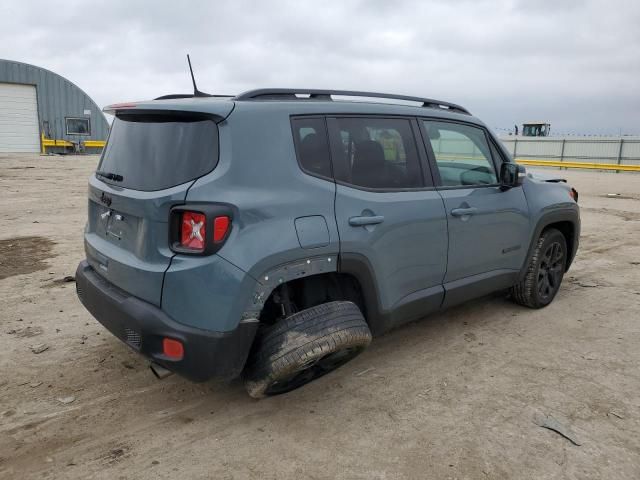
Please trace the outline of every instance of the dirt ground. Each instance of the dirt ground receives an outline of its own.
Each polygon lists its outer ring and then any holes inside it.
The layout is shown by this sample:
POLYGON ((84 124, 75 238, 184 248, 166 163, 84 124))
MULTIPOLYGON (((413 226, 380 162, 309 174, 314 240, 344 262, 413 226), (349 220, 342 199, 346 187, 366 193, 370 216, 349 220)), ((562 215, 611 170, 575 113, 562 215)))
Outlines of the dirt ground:
POLYGON ((240 382, 193 384, 176 376, 158 382, 148 369, 148 363, 105 331, 80 305, 69 277, 83 256, 82 233, 86 212, 86 183, 97 157, 0 156, 0 478, 89 478, 334 479, 455 478, 460 479, 547 478, 638 479, 640 470, 640 175, 573 171, 562 172, 580 192, 583 226, 580 252, 553 305, 538 311, 521 308, 498 294, 430 317, 377 339, 363 355, 337 371, 291 394, 258 401, 247 397, 240 382), (574 431, 581 447, 533 422, 540 415, 550 415, 574 431))

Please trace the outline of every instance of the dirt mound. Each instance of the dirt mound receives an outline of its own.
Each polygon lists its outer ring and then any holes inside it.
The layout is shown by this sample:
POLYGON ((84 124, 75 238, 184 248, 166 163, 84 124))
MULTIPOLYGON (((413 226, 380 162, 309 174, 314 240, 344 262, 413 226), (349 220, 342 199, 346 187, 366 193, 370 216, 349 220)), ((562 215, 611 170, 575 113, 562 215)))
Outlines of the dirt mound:
POLYGON ((56 243, 48 238, 37 236, 26 236, 0 240, 0 280, 13 276, 35 272, 47 268, 46 260, 55 256, 52 252, 53 247, 56 243))

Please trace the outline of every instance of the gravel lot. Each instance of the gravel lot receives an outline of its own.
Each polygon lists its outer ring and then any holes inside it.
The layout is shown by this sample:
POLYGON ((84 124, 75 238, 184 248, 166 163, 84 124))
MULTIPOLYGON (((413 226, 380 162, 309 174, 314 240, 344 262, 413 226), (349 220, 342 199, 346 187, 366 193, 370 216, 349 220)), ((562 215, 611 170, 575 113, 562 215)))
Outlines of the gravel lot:
POLYGON ((0 156, 0 478, 165 478, 266 479, 333 478, 358 479, 431 478, 485 479, 514 478, 640 479, 640 175, 573 171, 562 172, 579 191, 583 222, 581 250, 554 303, 542 311, 520 308, 497 294, 433 316, 377 339, 365 353, 345 367, 291 394, 260 401, 249 399, 239 382, 194 384, 175 376, 158 382, 148 370, 148 363, 106 332, 77 301, 73 283, 64 281, 83 257, 82 233, 86 212, 86 180, 96 163, 96 157, 0 156), (573 430, 581 446, 533 422, 540 415, 550 415, 573 430))

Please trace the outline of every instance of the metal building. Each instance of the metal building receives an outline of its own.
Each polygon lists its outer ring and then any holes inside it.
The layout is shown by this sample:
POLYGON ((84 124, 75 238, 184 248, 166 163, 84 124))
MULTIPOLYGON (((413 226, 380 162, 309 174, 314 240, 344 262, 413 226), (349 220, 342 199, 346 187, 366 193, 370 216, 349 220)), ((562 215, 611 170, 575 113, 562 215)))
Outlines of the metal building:
POLYGON ((46 69, 19 62, 0 59, 0 152, 70 152, 77 151, 96 152, 102 150, 109 131, 109 124, 100 109, 90 97, 72 82, 46 69))

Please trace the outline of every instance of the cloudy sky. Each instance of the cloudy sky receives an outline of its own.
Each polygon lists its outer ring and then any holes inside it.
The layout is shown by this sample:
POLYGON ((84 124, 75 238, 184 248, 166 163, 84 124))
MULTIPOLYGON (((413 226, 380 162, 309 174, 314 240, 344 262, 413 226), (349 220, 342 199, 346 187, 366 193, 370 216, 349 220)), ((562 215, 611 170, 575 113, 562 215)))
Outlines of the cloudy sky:
POLYGON ((101 107, 114 102, 152 98, 167 93, 190 92, 191 86, 184 54, 191 53, 199 88, 210 93, 238 93, 251 88, 270 86, 369 90, 425 96, 462 104, 499 132, 527 120, 549 120, 555 133, 640 134, 640 0, 443 0, 421 1, 380 0, 368 1, 161 1, 111 0, 107 2, 4 0, 0 5, 0 57, 45 67, 68 78, 88 93, 101 107))

